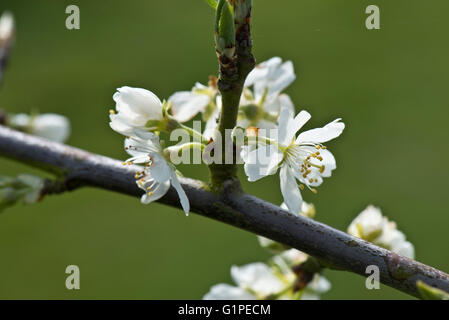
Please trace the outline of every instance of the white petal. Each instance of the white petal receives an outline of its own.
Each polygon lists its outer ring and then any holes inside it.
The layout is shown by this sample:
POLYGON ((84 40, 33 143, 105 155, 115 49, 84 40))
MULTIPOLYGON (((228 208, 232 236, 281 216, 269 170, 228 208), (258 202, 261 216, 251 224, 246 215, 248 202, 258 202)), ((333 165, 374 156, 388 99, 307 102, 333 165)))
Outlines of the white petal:
POLYGON ((293 115, 295 112, 295 108, 293 103, 290 97, 286 94, 280 94, 280 95, 272 97, 273 98, 267 98, 267 100, 264 104, 263 107, 265 111, 273 115, 279 115, 281 110, 286 107, 293 115))
POLYGON ((411 259, 414 259, 415 255, 415 252, 413 244, 408 241, 405 241, 396 246, 396 248, 393 248, 393 251, 400 255, 407 257, 411 259))
POLYGON ((291 170, 287 165, 283 165, 280 170, 280 180, 281 192, 283 196, 286 205, 290 212, 297 213, 301 211, 302 205, 302 197, 295 177, 291 170))
POLYGON ((259 145, 257 149, 249 151, 248 147, 243 147, 241 154, 243 161, 245 162, 244 167, 245 172, 248 177, 248 181, 256 181, 268 175, 271 175, 275 173, 278 165, 282 160, 283 155, 277 147, 273 145, 259 145))
POLYGON ((181 122, 185 122, 191 119, 200 112, 204 112, 205 109, 210 102, 210 97, 204 94, 200 94, 188 91, 181 91, 183 92, 178 92, 169 97, 168 101, 172 103, 172 107, 171 108, 173 116, 177 121, 181 122))
POLYGON ((203 300, 254 300, 257 298, 252 295, 244 289, 226 284, 217 284, 211 288, 209 292, 203 297, 203 300))
POLYGON ((302 127, 312 116, 306 111, 301 111, 294 119, 292 112, 287 108, 282 108, 280 115, 278 122, 279 122, 279 135, 278 139, 280 144, 286 146, 290 145, 296 134, 302 127))
POLYGON ((163 182, 168 180, 171 178, 172 174, 172 170, 167 162, 164 157, 158 154, 153 154, 152 157, 153 162, 152 162, 150 167, 149 169, 151 173, 151 175, 155 180, 159 182, 163 182))
POLYGON ((352 235, 366 240, 369 239, 373 240, 379 236, 382 232, 384 225, 384 218, 380 210, 375 207, 370 205, 357 216, 351 223, 348 228, 348 233, 352 235))
POLYGON ((257 293, 262 296, 264 296, 276 293, 282 290, 284 286, 280 279, 276 277, 267 265, 263 263, 250 263, 252 264, 245 265, 241 267, 233 266, 231 268, 231 275, 236 284, 243 289, 247 288, 257 293))
POLYGON ((145 191, 145 193, 141 198, 141 202, 144 204, 148 204, 161 198, 166 194, 170 187, 170 181, 165 181, 161 183, 155 182, 156 181, 149 176, 147 178, 145 183, 141 185, 141 184, 137 183, 139 187, 145 191), (147 190, 147 189, 151 184, 152 186, 151 190, 147 190))
POLYGON ((257 65, 248 75, 245 81, 245 87, 248 87, 255 84, 255 82, 260 81, 267 78, 269 70, 277 67, 282 63, 282 59, 278 57, 274 57, 257 65))
POLYGON ((175 189, 177 192, 180 199, 180 202, 183 209, 187 216, 190 210, 190 204, 186 194, 181 185, 175 172, 172 172, 172 180, 171 178, 172 185, 175 189))
POLYGON ((70 124, 69 120, 65 117, 61 115, 49 113, 38 115, 36 118, 32 119, 31 126, 31 133, 48 139, 53 141, 60 142, 65 142, 68 138, 70 134, 70 124))
POLYGON ((329 150, 325 149, 320 150, 320 154, 323 159, 321 162, 313 162, 319 165, 323 165, 325 166, 324 171, 319 174, 323 177, 329 177, 331 176, 331 172, 336 169, 336 162, 335 158, 332 153, 329 150))
POLYGON ((345 127, 344 123, 338 121, 341 119, 337 119, 323 127, 310 130, 304 132, 299 135, 296 140, 297 143, 323 143, 333 139, 339 136, 343 131, 345 127))
POLYGON ((125 86, 117 89, 119 91, 114 94, 113 98, 116 102, 116 107, 118 112, 129 110, 138 115, 145 118, 146 121, 151 120, 162 120, 162 104, 159 98, 155 94, 150 91, 144 89, 138 88, 134 88, 125 86))
POLYGON ((273 81, 269 85, 268 95, 277 94, 289 86, 296 78, 294 71, 293 65, 291 61, 287 61, 281 65, 281 67, 277 69, 273 75, 273 81))
POLYGON ((123 121, 122 117, 121 116, 120 118, 118 114, 114 114, 110 115, 110 120, 111 120, 109 124, 112 129, 117 132, 123 135, 127 136, 132 134, 134 129, 127 121, 123 121))
POLYGON ((313 280, 307 285, 308 289, 312 290, 320 294, 329 291, 331 288, 331 284, 325 277, 320 275, 321 274, 315 274, 313 280))

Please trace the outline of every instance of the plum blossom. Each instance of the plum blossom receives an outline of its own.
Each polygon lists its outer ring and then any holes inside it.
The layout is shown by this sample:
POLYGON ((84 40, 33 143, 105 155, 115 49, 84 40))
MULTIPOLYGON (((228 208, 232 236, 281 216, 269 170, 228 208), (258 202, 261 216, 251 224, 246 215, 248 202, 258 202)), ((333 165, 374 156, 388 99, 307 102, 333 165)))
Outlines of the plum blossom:
POLYGON ((169 157, 170 151, 168 148, 163 150, 159 142, 159 138, 156 134, 138 129, 134 129, 134 134, 125 140, 125 149, 132 157, 125 161, 124 164, 146 164, 142 171, 137 172, 135 177, 138 187, 144 190, 145 194, 141 198, 142 204, 148 204, 159 199, 164 196, 172 185, 177 192, 184 212, 188 215, 190 208, 189 200, 179 181, 177 172, 175 166, 170 162, 169 157))
POLYGON ((289 109, 284 108, 281 112, 278 123, 277 138, 272 139, 264 137, 258 137, 258 143, 246 145, 242 149, 241 156, 245 164, 244 168, 249 181, 256 181, 266 176, 274 174, 280 169, 280 185, 285 204, 290 212, 301 212, 302 198, 300 191, 306 185, 311 191, 316 192, 315 188, 323 182, 323 177, 330 177, 332 172, 336 167, 335 157, 321 144, 339 136, 344 129, 345 125, 337 119, 323 127, 310 130, 300 133, 296 138, 296 134, 312 116, 306 111, 301 111, 295 118, 289 109), (297 180, 301 183, 298 187, 297 180))
POLYGON ((276 128, 276 123, 280 113, 283 108, 287 108, 294 113, 294 106, 290 98, 287 94, 280 93, 291 84, 295 80, 296 76, 294 72, 292 61, 283 62, 280 57, 274 57, 257 65, 249 74, 245 82, 245 88, 241 96, 239 115, 237 126, 244 128, 252 126, 262 129, 269 129, 276 128))
POLYGON ((278 57, 274 57, 257 65, 250 73, 245 81, 245 87, 254 86, 254 98, 257 102, 265 95, 269 96, 273 95, 277 95, 292 83, 296 78, 292 62, 289 61, 282 63, 282 59, 278 57))
POLYGON ((357 216, 351 223, 348 228, 348 233, 352 235, 363 239, 390 250, 403 256, 414 259, 415 254, 413 244, 406 240, 404 233, 398 230, 395 222, 389 221, 387 217, 383 216, 379 208, 370 205, 357 216))
POLYGON ((196 116, 199 112, 203 113, 203 118, 206 122, 214 112, 216 108, 215 99, 218 93, 217 80, 216 76, 210 76, 208 86, 198 83, 197 82, 191 91, 182 91, 174 93, 168 100, 173 117, 180 122, 184 122, 189 120, 196 116))
POLYGON ((113 130, 119 133, 127 136, 132 134, 135 128, 143 130, 150 131, 159 129, 163 118, 163 105, 161 101, 153 92, 144 89, 125 86, 124 87, 118 88, 116 93, 113 95, 113 99, 116 103, 116 110, 110 110, 110 125, 113 130))
POLYGON ((7 124, 16 129, 57 142, 65 142, 69 138, 71 130, 70 121, 64 116, 58 114, 50 113, 34 115, 30 115, 23 113, 12 115, 7 118, 7 124))
POLYGON ((304 262, 308 256, 297 250, 291 249, 280 255, 274 257, 271 266, 261 262, 251 263, 240 267, 236 266, 231 266, 231 276, 236 286, 222 283, 213 286, 203 299, 208 300, 251 300, 274 299, 286 300, 301 299, 305 300, 310 299, 319 299, 320 294, 324 293, 330 289, 330 283, 324 277, 316 273, 312 279, 305 288, 299 291, 294 290, 294 285, 297 278, 291 267, 293 263, 295 264, 304 262))

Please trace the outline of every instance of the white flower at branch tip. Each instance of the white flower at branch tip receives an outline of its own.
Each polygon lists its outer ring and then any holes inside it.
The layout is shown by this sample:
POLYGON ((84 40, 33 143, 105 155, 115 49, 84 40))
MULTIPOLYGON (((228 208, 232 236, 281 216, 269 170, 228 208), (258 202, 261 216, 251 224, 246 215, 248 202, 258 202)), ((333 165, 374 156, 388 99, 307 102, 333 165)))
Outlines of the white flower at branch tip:
POLYGON ((259 143, 242 147, 241 157, 245 163, 244 168, 249 181, 256 181, 266 176, 275 174, 280 167, 280 185, 285 204, 290 212, 300 212, 302 207, 302 199, 300 191, 305 185, 315 193, 314 187, 319 186, 323 181, 323 177, 330 177, 332 172, 336 167, 335 157, 321 144, 339 136, 344 129, 345 125, 337 119, 323 127, 310 130, 301 133, 295 138, 296 134, 311 117, 307 111, 301 111, 296 117, 285 107, 281 112, 278 123, 278 130, 277 139, 271 139, 259 137, 259 143), (297 179, 301 183, 298 187, 297 179))
MULTIPOLYGON (((168 101, 171 107, 172 116, 179 122, 185 122, 193 118, 200 112, 204 114, 212 114, 215 109, 213 103, 218 92, 217 83, 217 77, 211 76, 207 87, 197 82, 191 91, 183 91, 174 93, 173 95, 169 97, 168 101)), ((206 122, 210 116, 206 116, 206 122)))
POLYGON ((398 230, 395 222, 389 221, 387 217, 383 216, 379 208, 370 205, 357 216, 351 223, 348 228, 348 233, 352 235, 363 239, 390 250, 403 256, 414 259, 415 254, 413 244, 406 240, 405 234, 398 230))
POLYGON ((255 100, 258 101, 265 94, 268 96, 277 95, 292 83, 296 78, 292 62, 289 61, 282 63, 282 59, 278 57, 274 57, 257 65, 249 74, 245 81, 245 87, 254 86, 254 90, 255 100))
POLYGON ((153 92, 144 89, 125 86, 124 87, 118 88, 116 93, 113 95, 113 99, 116 103, 116 110, 110 110, 110 125, 113 130, 119 133, 127 136, 133 134, 134 129, 137 128, 148 131, 158 129, 159 124, 163 119, 163 105, 161 101, 153 92))
POLYGON ((136 173, 137 185, 146 192, 141 198, 141 203, 148 204, 159 199, 164 196, 172 185, 177 192, 184 212, 188 215, 190 208, 189 201, 186 194, 179 181, 175 166, 170 162, 168 153, 163 150, 159 142, 159 138, 156 134, 138 129, 134 129, 134 134, 125 139, 125 149, 132 157, 124 162, 124 164, 146 164, 142 171, 136 173))
POLYGON ((0 44, 2 43, 10 40, 13 34, 14 30, 14 24, 15 24, 13 15, 10 12, 6 11, 0 16, 0 44))
POLYGON ((58 114, 48 113, 47 114, 31 115, 22 113, 8 117, 8 124, 12 127, 49 140, 59 142, 65 142, 69 138, 71 130, 70 123, 67 117, 58 114))

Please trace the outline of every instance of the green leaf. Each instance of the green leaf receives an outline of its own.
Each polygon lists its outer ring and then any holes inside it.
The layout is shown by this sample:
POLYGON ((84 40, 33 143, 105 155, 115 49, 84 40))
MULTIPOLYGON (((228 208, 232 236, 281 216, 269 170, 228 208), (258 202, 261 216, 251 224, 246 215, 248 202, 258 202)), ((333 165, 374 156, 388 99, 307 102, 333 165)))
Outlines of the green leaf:
POLYGON ((208 5, 214 9, 218 8, 217 7, 217 0, 205 0, 208 5))
POLYGON ((233 9, 227 0, 220 0, 217 7, 215 33, 216 49, 219 54, 227 56, 228 58, 232 58, 234 56, 235 48, 235 26, 233 9))
POLYGON ((449 300, 449 293, 446 292, 442 290, 428 285, 419 279, 417 282, 417 287, 419 292, 420 292, 422 299, 427 300, 449 300))

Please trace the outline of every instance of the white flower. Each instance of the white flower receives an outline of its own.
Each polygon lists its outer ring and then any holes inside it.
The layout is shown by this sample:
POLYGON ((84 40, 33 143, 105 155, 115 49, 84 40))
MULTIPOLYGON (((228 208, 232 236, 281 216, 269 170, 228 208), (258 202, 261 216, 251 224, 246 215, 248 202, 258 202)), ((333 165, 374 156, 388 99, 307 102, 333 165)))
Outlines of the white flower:
POLYGON ((233 266, 231 268, 231 275, 237 287, 224 284, 219 284, 212 287, 209 293, 208 292, 202 299, 209 300, 237 300, 246 299, 250 300, 255 299, 262 299, 272 294, 275 294, 283 290, 286 286, 273 272, 268 265, 261 263, 252 263, 241 267, 233 266))
POLYGON ((383 216, 379 208, 372 206, 368 206, 365 210, 360 213, 351 223, 348 228, 348 233, 352 235, 363 239, 390 250, 405 257, 414 258, 414 245, 407 241, 405 236, 401 231, 397 230, 397 226, 393 221, 389 221, 388 218, 383 216))
POLYGON ((217 78, 212 76, 211 75, 208 86, 205 86, 197 82, 191 91, 183 91, 174 93, 173 95, 169 97, 168 101, 171 107, 172 116, 178 121, 183 122, 190 120, 201 111, 205 116, 205 120, 207 121, 216 108, 213 103, 218 92, 217 83, 217 78))
POLYGON ((0 20, 0 43, 8 41, 10 40, 14 31, 14 19, 13 15, 9 12, 5 12, 1 15, 0 20))
POLYGON ((280 292, 286 285, 276 276, 273 273, 269 266, 263 263, 250 263, 252 264, 245 265, 241 267, 235 266, 231 266, 231 276, 236 284, 240 287, 244 289, 254 293, 258 296, 263 297, 280 292))
POLYGON ((262 96, 266 95, 268 96, 277 95, 293 82, 296 77, 292 62, 290 61, 283 63, 281 58, 277 57, 272 58, 259 64, 251 71, 245 81, 245 87, 254 86, 254 95, 256 101, 260 100, 262 96))
POLYGON ((8 125, 31 134, 46 138, 47 139, 58 142, 65 142, 69 137, 71 129, 69 120, 64 116, 52 113, 36 115, 29 115, 21 113, 21 114, 12 115, 8 119, 8 125))
POLYGON ((332 154, 321 144, 340 136, 345 126, 338 119, 321 128, 312 129, 301 133, 295 138, 296 134, 311 117, 307 111, 301 111, 294 119, 292 113, 284 107, 281 112, 278 122, 279 126, 277 140, 260 137, 258 145, 249 145, 242 148, 241 157, 245 163, 244 168, 249 181, 256 181, 268 175, 275 174, 280 167, 280 185, 284 201, 290 212, 300 212, 302 207, 302 197, 299 189, 305 185, 314 192, 317 192, 313 187, 319 186, 323 181, 323 177, 331 177, 331 171, 336 168, 336 163, 332 154), (298 187, 297 180, 302 184, 298 187))
POLYGON ((231 271, 232 278, 236 285, 220 284, 214 285, 202 299, 209 300, 254 300, 270 298, 274 298, 283 300, 298 299, 319 299, 320 294, 327 292, 330 288, 330 284, 328 280, 319 274, 315 274, 313 278, 301 292, 295 292, 293 289, 298 276, 293 272, 292 266, 302 263, 307 259, 307 255, 295 249, 290 249, 279 255, 273 257, 273 266, 271 267, 264 263, 253 263, 242 266, 243 267, 232 266, 231 271))
POLYGON ((142 203, 147 204, 157 200, 164 196, 172 184, 178 194, 183 209, 187 216, 190 209, 190 205, 187 196, 180 183, 174 165, 170 163, 159 142, 159 137, 153 133, 135 129, 134 134, 125 140, 125 150, 133 157, 125 161, 125 164, 147 164, 143 171, 136 173, 137 185, 146 192, 141 199, 142 203))
POLYGON ((156 130, 163 119, 163 105, 160 99, 152 92, 141 88, 134 88, 125 86, 117 89, 117 91, 113 96, 113 98, 116 103, 116 111, 112 110, 110 112, 110 125, 113 130, 127 136, 133 133, 134 128, 150 131, 151 130, 156 130))
POLYGON ((348 228, 348 233, 352 235, 363 239, 369 241, 371 241, 379 237, 382 233, 384 226, 387 222, 387 218, 383 217, 381 211, 377 208, 370 205, 357 216, 351 223, 348 228))
POLYGON ((293 113, 295 109, 293 103, 287 94, 272 95, 268 96, 265 94, 256 100, 252 93, 249 89, 245 89, 241 97, 237 125, 238 127, 247 128, 251 126, 254 127, 267 130, 267 134, 271 132, 269 130, 277 127, 276 123, 279 117, 280 111, 285 107, 293 113))
POLYGON ((267 61, 261 63, 252 70, 245 81, 245 88, 241 96, 239 115, 237 126, 244 128, 251 126, 261 129, 268 129, 276 128, 276 123, 278 119, 280 111, 284 108, 288 108, 293 114, 294 110, 294 106, 289 96, 280 92, 294 81, 296 77, 294 73, 292 61, 283 62, 279 57, 274 57, 267 61), (253 92, 248 88, 253 87, 253 92))

